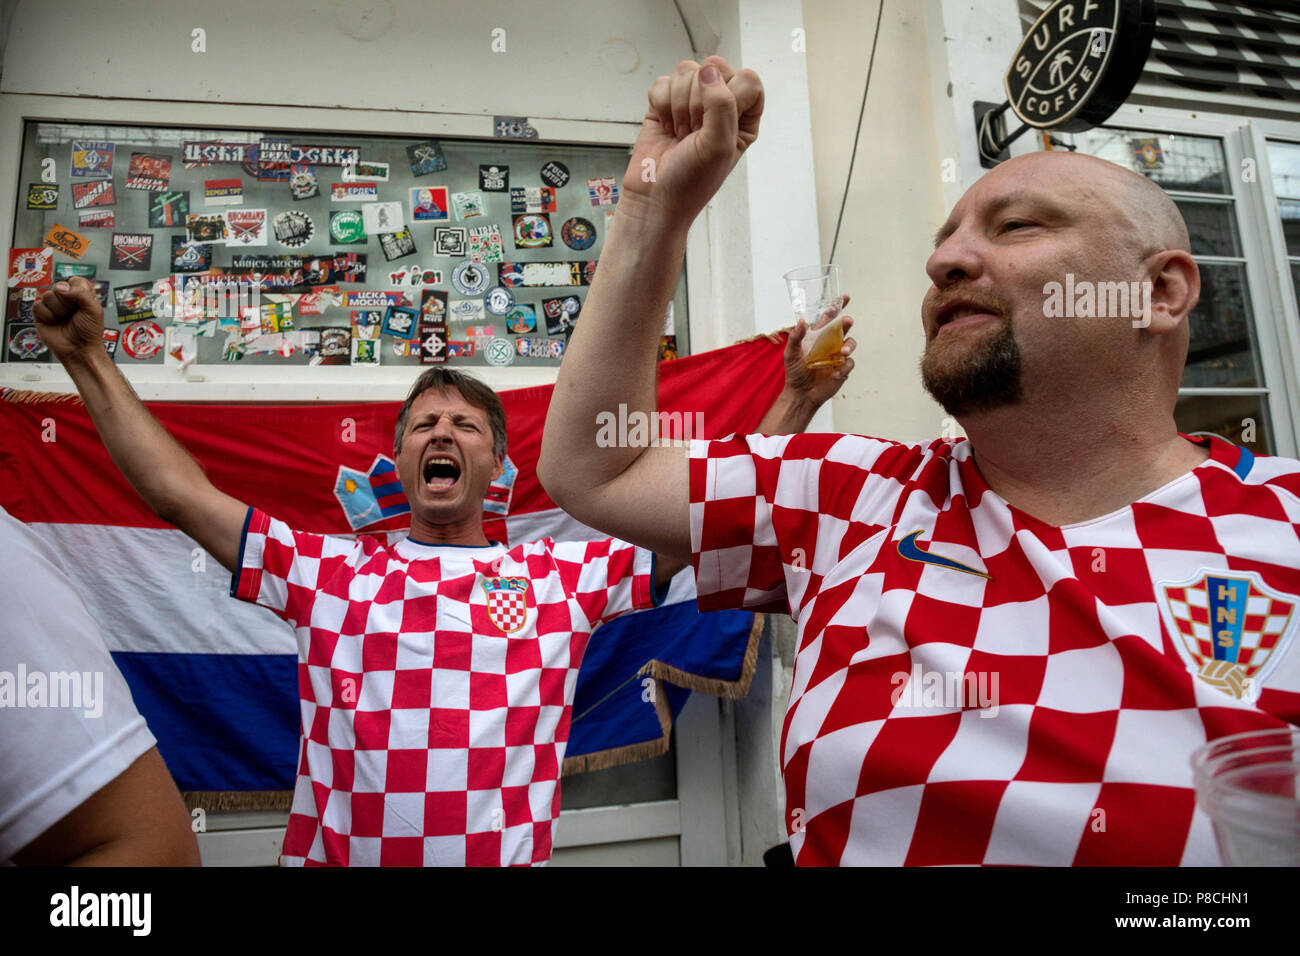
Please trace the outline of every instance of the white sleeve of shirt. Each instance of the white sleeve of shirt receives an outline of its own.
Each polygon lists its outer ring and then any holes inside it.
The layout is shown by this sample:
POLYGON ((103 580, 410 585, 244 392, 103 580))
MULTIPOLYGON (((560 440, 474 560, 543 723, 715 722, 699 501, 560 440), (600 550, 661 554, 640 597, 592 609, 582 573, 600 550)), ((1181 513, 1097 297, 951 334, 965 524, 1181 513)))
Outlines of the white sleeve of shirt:
POLYGON ((0 552, 6 558, 0 578, 0 860, 4 862, 120 774, 156 744, 109 653, 99 629, 52 546, 0 508, 0 552))

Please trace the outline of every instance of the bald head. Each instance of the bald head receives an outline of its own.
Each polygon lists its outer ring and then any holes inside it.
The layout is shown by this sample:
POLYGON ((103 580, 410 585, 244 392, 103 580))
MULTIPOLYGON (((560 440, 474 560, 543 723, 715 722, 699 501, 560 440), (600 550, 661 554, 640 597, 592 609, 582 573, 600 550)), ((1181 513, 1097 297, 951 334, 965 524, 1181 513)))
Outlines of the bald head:
POLYGON ((1124 232, 1136 241, 1142 258, 1167 249, 1175 249, 1190 253, 1190 242, 1186 224, 1176 204, 1160 186, 1140 174, 1109 161, 1081 153, 1064 151, 1040 151, 1016 157, 1003 163, 987 174, 986 178, 1002 175, 1028 175, 1061 188, 1066 186, 1087 191, 1093 199, 1108 206, 1116 219, 1125 224, 1124 232))

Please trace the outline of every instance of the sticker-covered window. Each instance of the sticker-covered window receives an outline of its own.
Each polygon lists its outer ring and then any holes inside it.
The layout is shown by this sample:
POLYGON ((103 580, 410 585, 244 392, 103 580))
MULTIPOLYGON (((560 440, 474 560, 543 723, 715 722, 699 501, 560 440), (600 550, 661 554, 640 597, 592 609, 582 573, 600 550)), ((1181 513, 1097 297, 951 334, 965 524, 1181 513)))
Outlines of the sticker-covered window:
MULTIPOLYGON (((20 185, 9 266, 4 336, 6 361, 52 361, 33 326, 32 303, 52 283, 78 275, 93 283, 105 310, 105 346, 119 362, 184 366, 217 363, 386 366, 419 364, 558 366, 581 312, 618 204, 626 148, 419 137, 26 123, 20 185)), ((687 353, 685 275, 665 318, 662 352, 669 357, 687 353)))

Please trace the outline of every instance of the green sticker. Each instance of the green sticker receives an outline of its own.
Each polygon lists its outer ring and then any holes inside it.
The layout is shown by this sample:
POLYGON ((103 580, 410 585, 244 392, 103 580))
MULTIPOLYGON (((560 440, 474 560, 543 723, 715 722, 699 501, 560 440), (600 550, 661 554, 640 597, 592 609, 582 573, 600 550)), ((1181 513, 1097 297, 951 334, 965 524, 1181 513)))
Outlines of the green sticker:
POLYGON ((59 262, 54 264, 54 273, 56 278, 63 279, 78 276, 93 278, 96 274, 97 265, 92 264, 59 262))
POLYGON ((332 244, 353 244, 367 241, 367 237, 364 231, 362 216, 359 210, 346 210, 330 213, 329 228, 332 244))

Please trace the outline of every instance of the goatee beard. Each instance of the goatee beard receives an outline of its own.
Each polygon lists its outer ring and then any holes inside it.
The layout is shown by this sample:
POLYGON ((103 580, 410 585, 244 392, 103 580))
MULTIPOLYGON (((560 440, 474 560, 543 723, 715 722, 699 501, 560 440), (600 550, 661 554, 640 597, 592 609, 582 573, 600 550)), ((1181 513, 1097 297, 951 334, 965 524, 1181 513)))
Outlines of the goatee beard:
POLYGON ((927 391, 952 417, 960 417, 1018 402, 1022 394, 1021 371, 1021 355, 1008 321, 995 336, 964 353, 944 355, 951 343, 938 344, 938 335, 928 343, 921 361, 922 382, 927 391))

